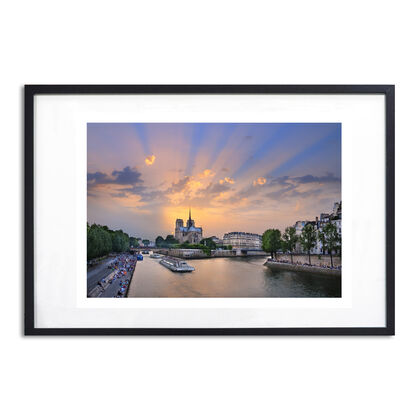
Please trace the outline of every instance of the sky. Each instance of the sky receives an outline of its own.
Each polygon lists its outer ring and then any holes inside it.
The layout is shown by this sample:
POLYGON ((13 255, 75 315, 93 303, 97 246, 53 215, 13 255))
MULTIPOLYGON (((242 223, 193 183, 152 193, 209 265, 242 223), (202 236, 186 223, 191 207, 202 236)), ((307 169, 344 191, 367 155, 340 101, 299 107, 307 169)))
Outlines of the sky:
POLYGON ((174 234, 175 219, 187 219, 189 206, 197 226, 203 227, 203 237, 215 236, 222 238, 225 232, 243 231, 262 234, 266 229, 277 228, 282 231, 299 220, 312 220, 321 213, 331 213, 334 203, 341 200, 341 123, 257 123, 253 124, 229 123, 87 123, 87 152, 88 222, 106 225, 112 229, 122 229, 130 235, 153 240, 159 235, 174 234))

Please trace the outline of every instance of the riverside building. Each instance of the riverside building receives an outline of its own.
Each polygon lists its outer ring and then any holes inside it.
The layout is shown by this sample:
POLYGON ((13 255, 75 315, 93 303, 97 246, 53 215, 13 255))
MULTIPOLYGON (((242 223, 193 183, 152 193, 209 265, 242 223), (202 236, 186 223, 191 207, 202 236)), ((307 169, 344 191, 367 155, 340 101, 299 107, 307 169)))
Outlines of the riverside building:
MULTIPOLYGON (((341 207, 341 201, 334 203, 332 213, 321 213, 320 218, 316 217, 314 221, 298 221, 293 225, 296 231, 296 235, 300 238, 302 230, 308 223, 312 225, 317 234, 317 239, 315 247, 309 252, 312 254, 323 254, 323 247, 318 235, 322 228, 329 222, 334 224, 341 239, 342 234, 341 231, 342 214, 341 207)), ((295 250, 298 253, 305 253, 301 246, 300 242, 297 242, 295 250)))
POLYGON ((225 234, 223 238, 223 245, 230 245, 234 248, 251 249, 262 249, 262 236, 257 234, 244 232, 231 232, 225 234))

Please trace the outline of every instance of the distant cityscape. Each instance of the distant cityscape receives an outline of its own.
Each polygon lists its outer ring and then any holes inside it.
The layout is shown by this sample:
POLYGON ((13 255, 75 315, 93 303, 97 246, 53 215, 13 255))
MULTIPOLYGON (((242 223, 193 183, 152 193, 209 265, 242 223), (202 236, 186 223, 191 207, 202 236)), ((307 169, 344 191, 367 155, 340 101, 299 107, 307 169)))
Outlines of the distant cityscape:
MULTIPOLYGON (((241 249, 258 250, 262 249, 262 235, 243 231, 233 231, 224 234, 222 238, 215 235, 203 238, 203 228, 196 226, 195 220, 191 217, 191 209, 189 209, 189 214, 185 227, 183 219, 178 218, 175 223, 174 238, 180 243, 199 244, 205 239, 209 239, 213 241, 219 250, 223 246, 231 246, 235 249, 241 249)), ((335 225, 338 233, 341 239, 342 217, 342 202, 334 202, 332 212, 328 213, 322 213, 313 220, 298 220, 292 225, 295 229, 295 233, 299 238, 304 227, 308 225, 312 226, 317 236, 316 244, 311 250, 310 254, 324 254, 323 245, 318 235, 326 224, 330 222, 335 225)), ((300 242, 297 241, 294 252, 300 254, 305 252, 300 242)), ((157 242, 145 239, 147 247, 155 247, 157 242)))

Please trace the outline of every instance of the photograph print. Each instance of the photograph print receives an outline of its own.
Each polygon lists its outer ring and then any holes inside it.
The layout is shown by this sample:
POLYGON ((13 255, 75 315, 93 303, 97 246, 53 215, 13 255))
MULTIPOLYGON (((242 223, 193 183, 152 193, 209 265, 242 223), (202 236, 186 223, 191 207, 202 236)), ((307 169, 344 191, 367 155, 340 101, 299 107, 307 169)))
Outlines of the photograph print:
POLYGON ((226 298, 283 297, 341 297, 342 253, 341 246, 342 213, 341 196, 341 123, 87 123, 87 248, 86 293, 89 298, 186 297, 226 298))

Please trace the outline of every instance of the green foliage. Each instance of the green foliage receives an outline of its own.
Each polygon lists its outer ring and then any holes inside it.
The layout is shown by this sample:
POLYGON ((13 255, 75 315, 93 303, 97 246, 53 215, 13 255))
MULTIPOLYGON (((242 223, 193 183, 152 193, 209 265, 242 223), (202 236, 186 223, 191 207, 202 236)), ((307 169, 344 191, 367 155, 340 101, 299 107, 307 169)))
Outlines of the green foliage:
POLYGON ((332 223, 330 222, 326 225, 325 225, 320 234, 320 240, 322 241, 323 247, 325 246, 328 251, 330 255, 331 263, 332 268, 333 264, 332 254, 333 250, 336 251, 339 249, 341 240, 339 233, 338 235, 337 227, 332 223), (324 245, 322 240, 322 239, 324 240, 324 245))
POLYGON ((180 243, 179 242, 179 241, 175 239, 173 235, 167 235, 165 241, 165 242, 168 246, 176 244, 180 243))
POLYGON ((311 266, 311 261, 310 252, 312 248, 316 245, 317 238, 316 233, 312 224, 308 223, 302 230, 302 232, 300 237, 300 241, 301 245, 306 252, 308 253, 309 259, 309 263, 311 266))
POLYGON ((267 229, 262 236, 262 249, 266 252, 270 253, 272 257, 276 256, 277 251, 281 249, 282 247, 281 233, 280 230, 276 229, 267 229))
POLYGON ((155 242, 157 247, 166 248, 171 248, 179 244, 179 241, 175 239, 173 235, 167 235, 165 240, 162 236, 159 236, 157 237, 155 242))
POLYGON ((99 225, 94 224, 91 226, 87 226, 87 258, 91 259, 99 257, 106 255, 110 252, 112 248, 112 242, 110 234, 99 225))
POLYGON ((291 257, 291 263, 293 263, 293 258, 292 254, 298 241, 298 235, 296 235, 296 231, 294 227, 287 227, 285 230, 284 234, 282 236, 282 248, 284 252, 289 252, 291 257))
POLYGON ((211 239, 213 238, 206 238, 201 240, 200 244, 204 245, 209 248, 215 250, 217 246, 215 242, 211 239))
POLYGON ((144 246, 148 246, 150 243, 151 242, 147 239, 143 239, 142 242, 144 246))
POLYGON ((322 246, 323 253, 324 255, 327 249, 328 249, 327 244, 326 235, 324 231, 324 228, 322 228, 318 235, 318 240, 321 242, 322 246))
POLYGON ((128 250, 130 245, 130 239, 128 235, 121 230, 114 231, 110 230, 107 226, 103 226, 95 224, 91 225, 87 224, 87 258, 88 260, 106 255, 111 252, 124 252, 128 250))
POLYGON ((134 237, 129 237, 129 243, 130 247, 133 246, 131 247, 138 248, 139 246, 139 240, 141 239, 134 237))
POLYGON ((124 252, 128 250, 129 248, 129 236, 121 230, 116 230, 118 231, 111 231, 112 245, 112 251, 117 252, 124 252))
POLYGON ((161 236, 157 236, 156 240, 155 241, 156 246, 159 247, 163 247, 164 242, 164 238, 161 236))

